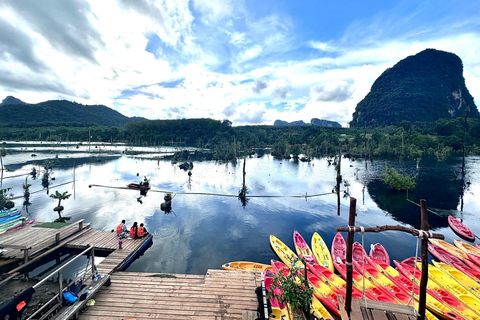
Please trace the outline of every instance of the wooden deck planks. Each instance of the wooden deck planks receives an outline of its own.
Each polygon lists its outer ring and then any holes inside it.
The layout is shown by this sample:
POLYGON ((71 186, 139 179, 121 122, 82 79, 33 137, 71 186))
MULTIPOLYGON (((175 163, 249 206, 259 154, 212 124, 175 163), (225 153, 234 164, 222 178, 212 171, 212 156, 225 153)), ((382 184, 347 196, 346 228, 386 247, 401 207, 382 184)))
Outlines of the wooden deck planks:
POLYGON ((242 320, 246 314, 256 314, 257 304, 257 298, 255 292, 261 274, 245 273, 221 270, 208 270, 205 276, 193 275, 182 275, 172 274, 177 278, 167 278, 151 277, 152 273, 143 273, 115 272, 111 277, 111 285, 107 287, 102 287, 94 298, 96 302, 95 306, 90 307, 84 312, 80 314, 79 319, 113 319, 134 318, 138 320, 145 319, 172 319, 176 318, 191 319, 237 319, 242 320))
POLYGON ((0 235, 0 248, 7 248, 7 252, 2 255, 2 258, 20 259, 24 259, 24 252, 20 248, 28 248, 28 256, 31 257, 43 251, 82 230, 90 227, 89 224, 83 224, 83 219, 66 225, 66 226, 59 229, 34 227, 42 224, 41 222, 30 225, 26 225, 20 228, 4 233, 0 235))

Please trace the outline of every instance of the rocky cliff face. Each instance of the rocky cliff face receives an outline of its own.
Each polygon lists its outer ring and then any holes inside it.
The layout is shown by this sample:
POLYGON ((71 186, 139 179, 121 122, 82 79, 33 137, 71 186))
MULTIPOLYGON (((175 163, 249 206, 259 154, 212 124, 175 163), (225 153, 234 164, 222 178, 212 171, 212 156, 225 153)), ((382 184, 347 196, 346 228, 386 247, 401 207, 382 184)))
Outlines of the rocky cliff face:
POLYGON ((469 117, 479 117, 479 113, 472 97, 466 87, 463 75, 463 65, 461 59, 454 54, 433 49, 427 49, 413 56, 409 56, 384 72, 373 84, 371 90, 367 95, 357 106, 350 124, 351 127, 380 126, 398 123, 404 120, 411 121, 435 121, 442 118, 464 117, 467 113, 469 117))
POLYGON ((315 118, 312 118, 310 124, 303 121, 302 120, 290 122, 279 120, 274 121, 274 126, 307 126, 309 125, 327 127, 341 127, 341 124, 337 122, 333 121, 315 118))

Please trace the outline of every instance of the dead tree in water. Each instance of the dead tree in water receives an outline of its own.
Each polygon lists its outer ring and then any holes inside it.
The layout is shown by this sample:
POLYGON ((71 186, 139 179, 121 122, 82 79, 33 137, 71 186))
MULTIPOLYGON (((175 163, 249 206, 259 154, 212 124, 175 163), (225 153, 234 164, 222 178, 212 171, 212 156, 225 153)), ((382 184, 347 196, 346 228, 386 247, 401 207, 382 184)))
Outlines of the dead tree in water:
POLYGON ((246 186, 246 173, 245 169, 246 165, 246 157, 244 157, 243 172, 243 181, 242 188, 239 193, 238 197, 241 202, 242 202, 242 206, 245 207, 248 202, 248 198, 246 196, 248 192, 248 188, 246 186))
POLYGON ((339 145, 338 164, 337 162, 336 171, 337 169, 336 183, 337 201, 337 213, 339 217, 340 215, 340 185, 342 181, 341 168, 341 160, 342 156, 341 151, 341 145, 339 145))

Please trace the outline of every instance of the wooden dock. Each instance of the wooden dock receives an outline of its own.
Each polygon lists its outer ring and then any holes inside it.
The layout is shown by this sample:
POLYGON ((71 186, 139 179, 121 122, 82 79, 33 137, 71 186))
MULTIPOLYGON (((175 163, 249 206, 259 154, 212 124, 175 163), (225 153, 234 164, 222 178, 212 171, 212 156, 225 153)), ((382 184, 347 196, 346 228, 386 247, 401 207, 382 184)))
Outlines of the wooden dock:
POLYGON ((94 306, 89 307, 80 314, 78 319, 83 320, 116 319, 126 319, 133 318, 138 320, 147 319, 203 319, 216 320, 225 319, 252 320, 256 318, 256 312, 258 304, 255 292, 256 287, 261 286, 261 273, 256 273, 220 270, 208 270, 206 275, 173 274, 163 275, 150 273, 116 272, 111 275, 111 285, 100 288, 94 298, 95 302, 94 306))
POLYGON ((377 301, 367 300, 359 298, 352 298, 352 309, 349 318, 345 311, 344 300, 342 296, 338 296, 339 309, 341 310, 341 319, 344 320, 417 320, 417 317, 413 308, 408 306, 389 303, 377 301))
POLYGON ((54 228, 48 228, 40 227, 43 223, 39 222, 24 226, 15 230, 0 234, 0 248, 8 249, 0 257, 2 259, 21 259, 26 262, 50 247, 59 243, 63 240, 67 239, 73 235, 86 229, 90 228, 90 224, 84 224, 83 219, 75 222, 67 224, 63 227, 58 229, 54 228))

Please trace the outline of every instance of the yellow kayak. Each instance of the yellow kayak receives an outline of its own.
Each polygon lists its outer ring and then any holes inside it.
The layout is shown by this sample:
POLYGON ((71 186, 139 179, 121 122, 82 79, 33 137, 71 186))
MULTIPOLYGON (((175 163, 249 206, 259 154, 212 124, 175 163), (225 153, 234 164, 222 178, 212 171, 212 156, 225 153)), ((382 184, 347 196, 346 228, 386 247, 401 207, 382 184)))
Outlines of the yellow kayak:
POLYGON ((270 243, 272 248, 280 259, 284 263, 290 268, 292 268, 293 264, 295 264, 295 266, 303 268, 304 267, 303 263, 299 260, 297 255, 286 245, 283 242, 273 235, 270 235, 270 243))
MULTIPOLYGON (((480 300, 456 281, 452 279, 435 266, 429 264, 428 269, 429 281, 428 283, 429 287, 432 281, 449 292, 459 300, 465 304, 470 310, 461 310, 461 315, 468 316, 467 318, 476 319, 480 319, 480 300)), ((417 263, 418 270, 421 270, 421 264, 417 263)))
POLYGON ((222 268, 226 270, 244 271, 253 272, 263 272, 269 269, 271 269, 271 265, 264 264, 260 263, 245 261, 237 261, 233 262, 230 262, 222 265, 222 268))
POLYGON ((321 236, 316 232, 312 235, 311 246, 314 255, 318 263, 319 264, 324 267, 328 269, 332 272, 334 272, 334 267, 332 258, 329 250, 325 242, 321 236))
POLYGON ((463 241, 460 241, 455 239, 454 242, 455 246, 466 253, 469 253, 478 256, 480 256, 480 249, 479 249, 476 247, 463 241))
POLYGON ((466 253, 462 250, 451 244, 443 240, 431 238, 428 240, 435 245, 440 247, 447 251, 459 259, 463 260, 464 259, 468 259, 468 257, 466 253))
POLYGON ((334 318, 319 300, 313 295, 312 296, 312 310, 314 315, 319 319, 329 320, 333 320, 334 318))
POLYGON ((456 268, 449 265, 441 262, 433 261, 433 264, 439 269, 461 284, 462 286, 473 294, 480 299, 480 283, 476 281, 469 276, 462 272, 456 268))

